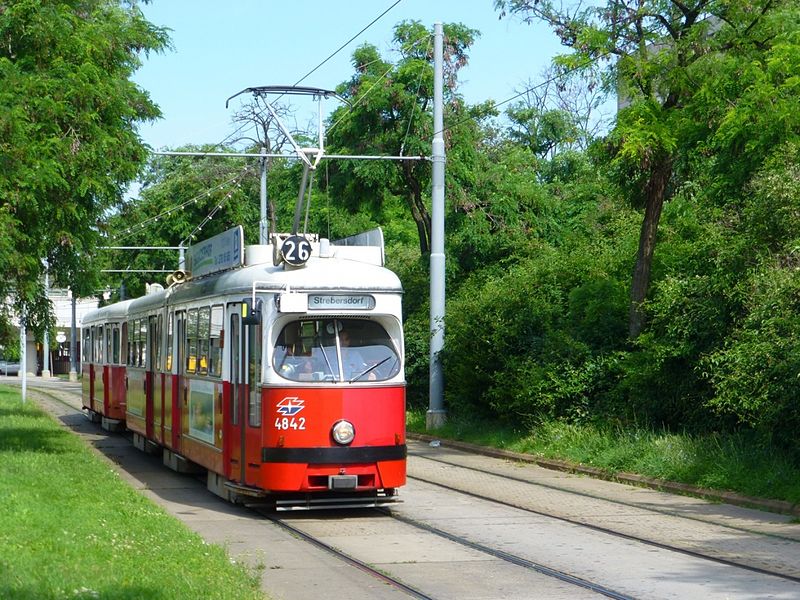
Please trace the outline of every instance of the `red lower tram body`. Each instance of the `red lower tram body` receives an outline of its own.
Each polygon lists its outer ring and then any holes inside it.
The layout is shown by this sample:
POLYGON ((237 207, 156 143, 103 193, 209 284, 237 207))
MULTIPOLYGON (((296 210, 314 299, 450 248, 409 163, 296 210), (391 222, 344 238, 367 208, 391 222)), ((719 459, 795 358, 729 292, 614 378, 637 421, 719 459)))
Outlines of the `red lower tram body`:
POLYGON ((405 395, 404 386, 262 387, 257 391, 227 381, 160 373, 132 367, 85 364, 83 368, 83 405, 88 414, 111 430, 123 425, 133 433, 136 446, 148 452, 163 452, 166 465, 180 471, 195 471, 200 466, 208 471, 210 490, 232 501, 256 497, 274 501, 279 508, 307 508, 344 505, 362 505, 390 501, 406 480, 405 395), (351 424, 354 435, 350 443, 343 446, 334 440, 331 429, 342 420, 351 424))
POLYGON ((112 430, 123 427, 126 417, 126 367, 115 365, 97 365, 84 363, 82 369, 82 406, 97 423, 102 421, 105 427, 112 430))

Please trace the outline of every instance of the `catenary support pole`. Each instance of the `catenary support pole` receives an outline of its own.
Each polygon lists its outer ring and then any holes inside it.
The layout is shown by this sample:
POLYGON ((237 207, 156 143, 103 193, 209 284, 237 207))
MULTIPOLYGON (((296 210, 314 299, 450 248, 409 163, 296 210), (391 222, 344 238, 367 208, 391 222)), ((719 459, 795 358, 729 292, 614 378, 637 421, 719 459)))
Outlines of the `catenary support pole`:
POLYGON ((426 416, 426 428, 430 430, 441 427, 447 418, 444 408, 444 382, 441 355, 444 343, 445 289, 444 216, 445 150, 443 134, 443 29, 441 23, 434 23, 434 101, 433 105, 434 131, 432 146, 432 216, 431 239, 430 274, 430 334, 429 409, 426 416))

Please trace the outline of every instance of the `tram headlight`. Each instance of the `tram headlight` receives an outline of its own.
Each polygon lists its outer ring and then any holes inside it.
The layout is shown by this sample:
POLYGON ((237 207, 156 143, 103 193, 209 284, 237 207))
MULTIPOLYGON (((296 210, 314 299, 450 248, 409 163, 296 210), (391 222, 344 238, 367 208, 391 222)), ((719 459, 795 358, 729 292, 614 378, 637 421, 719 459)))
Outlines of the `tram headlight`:
POLYGON ((354 426, 349 421, 341 420, 334 424, 332 431, 332 436, 335 442, 341 445, 348 445, 353 441, 355 434, 354 426))

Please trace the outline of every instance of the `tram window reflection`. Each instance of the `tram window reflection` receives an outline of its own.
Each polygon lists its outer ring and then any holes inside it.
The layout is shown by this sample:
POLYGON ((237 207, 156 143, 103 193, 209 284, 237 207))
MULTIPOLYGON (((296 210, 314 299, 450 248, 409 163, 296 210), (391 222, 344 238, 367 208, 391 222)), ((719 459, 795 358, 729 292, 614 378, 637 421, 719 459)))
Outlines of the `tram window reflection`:
POLYGON ((192 309, 188 311, 186 329, 187 346, 186 359, 186 373, 195 373, 197 368, 198 334, 198 309, 192 309))
POLYGON ((219 377, 222 371, 222 328, 224 315, 222 306, 216 305, 211 308, 210 333, 210 363, 209 372, 212 376, 219 377))
POLYGON ((294 321, 285 326, 277 338, 273 355, 273 367, 280 376, 291 381, 306 382, 347 382, 384 381, 393 378, 400 371, 400 359, 388 333, 378 322, 359 319, 328 319, 294 321))
POLYGON ((198 374, 207 375, 209 368, 209 346, 210 324, 210 308, 206 307, 199 310, 198 350, 199 357, 198 366, 198 374))

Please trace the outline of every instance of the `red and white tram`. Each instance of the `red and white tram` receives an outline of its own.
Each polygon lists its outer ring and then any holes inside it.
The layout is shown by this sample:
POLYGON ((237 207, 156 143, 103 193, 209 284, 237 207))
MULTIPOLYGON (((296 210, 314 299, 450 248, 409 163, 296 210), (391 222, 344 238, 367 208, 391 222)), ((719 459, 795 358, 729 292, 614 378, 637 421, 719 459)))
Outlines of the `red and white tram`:
POLYGON ((230 500, 261 496, 281 508, 372 505, 393 500, 406 475, 404 350, 401 317, 401 285, 396 275, 383 266, 383 244, 367 246, 310 241, 303 237, 275 238, 274 245, 242 247, 242 228, 236 228, 193 247, 190 257, 191 277, 178 273, 167 289, 153 285, 146 296, 99 309, 83 318, 83 405, 90 417, 99 418, 108 429, 123 421, 141 450, 162 450, 165 464, 177 470, 199 465, 207 470, 209 489, 230 500))

